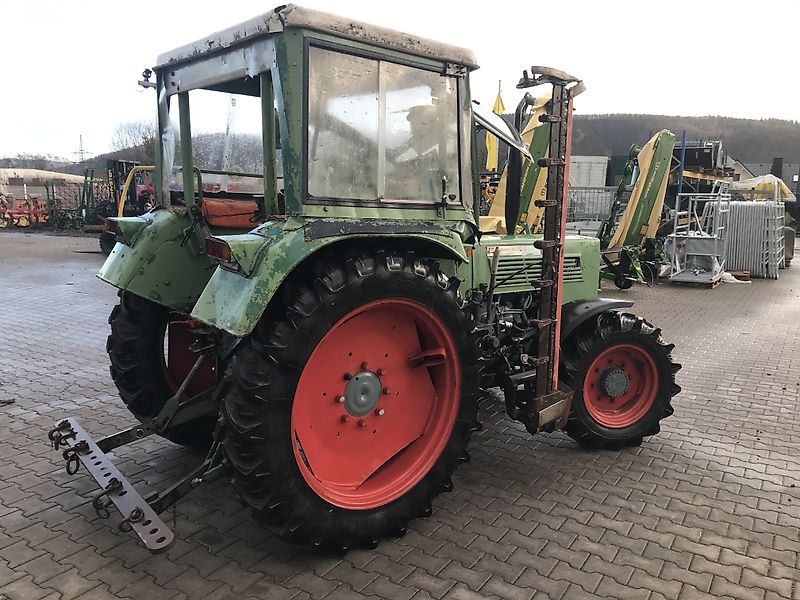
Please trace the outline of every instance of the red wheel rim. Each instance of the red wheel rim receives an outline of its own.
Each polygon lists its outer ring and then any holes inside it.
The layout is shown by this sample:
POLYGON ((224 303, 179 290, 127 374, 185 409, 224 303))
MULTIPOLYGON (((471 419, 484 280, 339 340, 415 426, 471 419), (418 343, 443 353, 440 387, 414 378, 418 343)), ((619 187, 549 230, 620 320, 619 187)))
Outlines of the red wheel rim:
POLYGON ((644 348, 636 344, 623 343, 611 346, 599 354, 590 365, 585 376, 583 392, 584 404, 590 416, 599 424, 609 428, 624 428, 632 425, 645 416, 653 405, 657 396, 659 383, 657 366, 650 353, 644 348))
POLYGON ((305 480, 318 496, 335 505, 347 509, 364 510, 380 507, 404 495, 428 473, 445 448, 457 416, 460 399, 459 362, 455 342, 438 316, 422 304, 406 299, 388 299, 370 302, 352 311, 336 323, 317 345, 303 369, 294 397, 291 418, 292 443, 297 464, 305 480))
MULTIPOLYGON (((163 348, 161 355, 161 364, 166 383, 173 394, 175 393, 188 375, 199 355, 189 349, 199 340, 195 330, 197 322, 180 314, 170 314, 164 331, 163 348)), ((192 397, 216 386, 217 382, 217 372, 216 361, 210 357, 206 358, 185 390, 186 396, 192 397)))

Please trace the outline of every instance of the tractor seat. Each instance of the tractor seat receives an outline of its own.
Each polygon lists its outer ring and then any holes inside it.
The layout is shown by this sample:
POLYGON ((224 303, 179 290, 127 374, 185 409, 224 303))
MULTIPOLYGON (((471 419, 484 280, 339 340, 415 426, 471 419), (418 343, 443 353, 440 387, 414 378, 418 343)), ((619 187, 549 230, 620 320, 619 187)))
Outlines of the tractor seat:
POLYGON ((221 197, 204 197, 201 208, 204 215, 211 226, 222 228, 239 229, 249 230, 262 222, 259 220, 251 220, 258 209, 257 201, 251 200, 232 199, 221 197))

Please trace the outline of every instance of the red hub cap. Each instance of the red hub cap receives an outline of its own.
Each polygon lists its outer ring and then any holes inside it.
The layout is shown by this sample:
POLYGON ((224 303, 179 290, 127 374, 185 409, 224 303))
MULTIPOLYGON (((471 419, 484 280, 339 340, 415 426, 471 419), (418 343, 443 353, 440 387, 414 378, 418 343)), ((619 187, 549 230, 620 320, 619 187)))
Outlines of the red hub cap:
POLYGON ((442 452, 450 436, 457 415, 460 398, 459 363, 455 343, 438 316, 422 304, 406 299, 388 299, 370 302, 354 310, 336 323, 315 348, 303 370, 295 393, 291 418, 294 454, 299 468, 309 486, 323 499, 341 508, 365 510, 385 505, 405 494, 427 474, 442 452))
POLYGON ((607 348, 596 357, 589 367, 585 376, 583 394, 584 404, 591 417, 599 424, 611 428, 624 428, 634 424, 646 415, 654 403, 657 396, 659 383, 658 372, 655 361, 646 349, 636 344, 622 343, 607 348))
MULTIPOLYGON (((163 370, 166 381, 171 391, 175 393, 188 375, 199 355, 190 349, 199 339, 194 330, 198 322, 179 314, 170 314, 169 320, 165 328, 163 352, 161 357, 163 370)), ((217 382, 216 361, 207 356, 186 389, 186 396, 192 397, 216 386, 217 382)))

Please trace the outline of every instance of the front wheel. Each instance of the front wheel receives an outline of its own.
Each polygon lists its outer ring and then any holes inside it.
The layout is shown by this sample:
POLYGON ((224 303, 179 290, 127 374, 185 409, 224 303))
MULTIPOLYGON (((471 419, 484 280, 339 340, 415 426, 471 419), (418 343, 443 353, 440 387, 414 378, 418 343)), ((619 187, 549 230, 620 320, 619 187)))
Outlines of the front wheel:
POLYGON ((337 552, 360 546, 372 547, 383 537, 401 535, 410 519, 430 514, 432 497, 452 488, 451 477, 458 463, 467 459, 466 446, 476 423, 479 372, 469 325, 460 307, 454 286, 433 262, 382 252, 341 262, 333 260, 303 267, 284 288, 283 301, 273 300, 256 329, 233 358, 223 398, 223 446, 237 492, 260 522, 286 540, 337 552))
POLYGON ((658 329, 634 315, 611 312, 605 312, 583 324, 563 342, 561 354, 561 378, 574 389, 571 412, 566 427, 566 432, 581 445, 588 448, 607 448, 614 449, 641 444, 643 437, 660 432, 660 421, 674 413, 670 401, 681 389, 675 382, 675 375, 682 366, 673 362, 671 356, 672 345, 665 344, 658 329))

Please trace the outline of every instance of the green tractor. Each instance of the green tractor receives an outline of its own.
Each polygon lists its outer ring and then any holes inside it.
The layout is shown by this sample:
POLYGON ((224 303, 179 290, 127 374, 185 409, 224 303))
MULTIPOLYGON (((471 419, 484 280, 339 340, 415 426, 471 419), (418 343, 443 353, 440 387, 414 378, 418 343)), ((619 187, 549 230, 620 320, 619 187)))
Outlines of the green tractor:
POLYGON ((195 487, 224 474, 258 521, 284 539, 337 553, 404 533, 411 519, 430 514, 433 497, 452 488, 455 468, 469 459, 467 444, 478 427, 478 402, 492 386, 502 388, 506 412, 533 434, 563 430, 585 448, 614 449, 641 444, 672 411, 677 366, 657 327, 625 311, 633 303, 597 297, 601 254, 597 238, 564 235, 572 100, 581 83, 561 71, 534 66, 523 74, 518 87, 551 86, 553 100, 538 118, 550 127, 546 155, 534 158, 518 135, 530 113, 526 100, 518 107, 515 130, 477 108, 470 99, 469 73, 478 67, 470 51, 290 5, 162 55, 155 69, 159 128, 155 208, 145 215, 115 219, 117 243, 98 276, 120 289, 120 304, 111 312, 108 345, 112 377, 138 424, 96 441, 72 418, 63 419, 49 434, 73 474, 82 464, 103 488, 93 505, 105 517, 113 503, 123 516, 120 528, 135 531, 150 550, 164 551, 175 537, 158 515, 195 487), (548 170, 541 235, 482 233, 479 224, 480 195, 475 137, 480 126, 510 144, 504 220, 517 224, 526 160, 548 170), (208 451, 199 466, 168 488, 143 498, 114 466, 108 451, 153 434, 208 451), (231 140, 216 138, 198 121, 216 113, 228 132, 234 95, 237 115, 250 114, 251 131, 236 138, 250 153, 239 153, 231 140))

